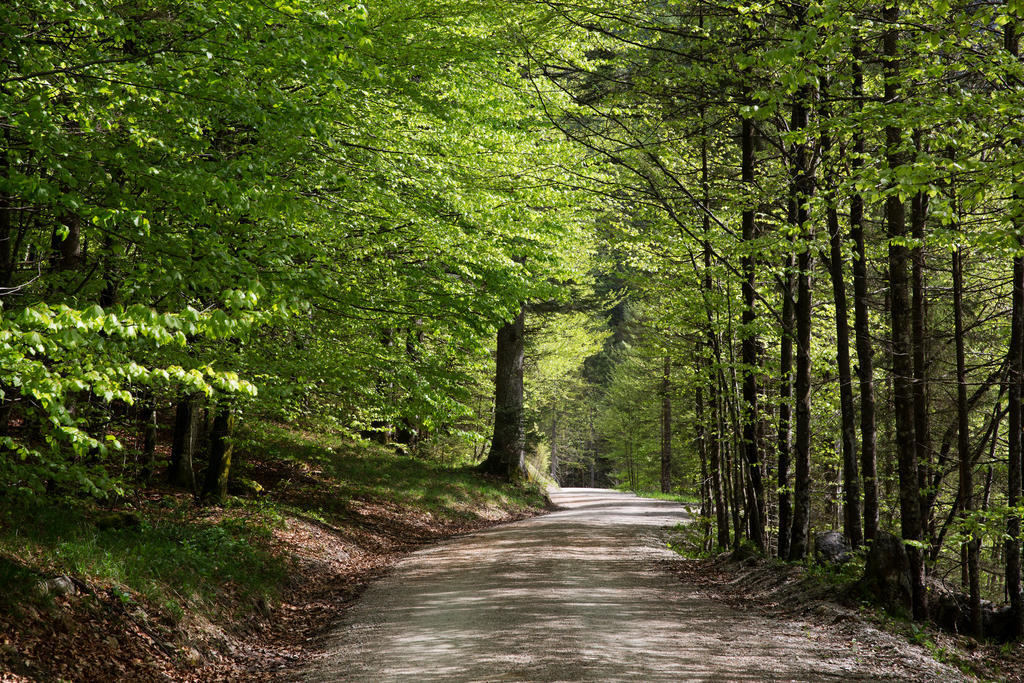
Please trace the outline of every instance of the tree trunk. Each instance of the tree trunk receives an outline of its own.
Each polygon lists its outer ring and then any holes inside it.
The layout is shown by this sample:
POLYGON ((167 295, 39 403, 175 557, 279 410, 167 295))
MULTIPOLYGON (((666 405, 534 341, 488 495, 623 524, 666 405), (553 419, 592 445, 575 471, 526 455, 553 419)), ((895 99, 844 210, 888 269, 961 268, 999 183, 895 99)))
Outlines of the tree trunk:
POLYGON ((721 433, 722 435, 722 415, 721 402, 718 390, 717 372, 712 364, 708 369, 707 383, 709 394, 709 407, 713 412, 709 425, 708 456, 711 480, 712 497, 714 502, 716 521, 716 540, 718 548, 723 549, 729 547, 729 523, 727 505, 723 492, 721 433))
MULTIPOLYGON (((958 460, 959 464, 959 494, 963 518, 969 519, 974 510, 973 477, 969 440, 969 419, 967 393, 962 297, 962 248, 958 247, 952 254, 954 325, 957 383, 958 460)), ((963 545, 963 563, 969 589, 970 601, 971 629, 974 636, 978 638, 982 637, 982 618, 980 598, 979 555, 980 540, 975 533, 963 545)))
POLYGON ((829 267, 834 299, 837 351, 837 366, 840 388, 842 472, 844 495, 843 527, 845 535, 852 547, 857 548, 862 542, 860 487, 856 449, 855 418, 853 399, 847 300, 843 268, 844 259, 840 226, 835 206, 828 208, 828 221, 830 233, 830 262, 829 267))
MULTIPOLYGON (((913 377, 910 337, 910 306, 907 277, 907 247, 902 243, 906 236, 906 216, 903 201, 894 193, 886 197, 885 214, 887 231, 890 241, 888 249, 894 407, 900 490, 900 521, 903 540, 912 542, 907 548, 910 563, 913 615, 916 620, 926 619, 927 609, 924 581, 923 551, 917 545, 922 539, 919 472, 915 439, 913 377)), ((883 61, 885 81, 884 102, 895 103, 899 95, 900 68, 898 54, 898 37, 899 4, 895 1, 883 9, 883 19, 887 26, 883 35, 883 61)), ((900 151, 901 129, 894 114, 886 128, 886 164, 893 173, 903 162, 903 155, 900 151)))
MULTIPOLYGON (((756 375, 758 342, 754 328, 755 318, 755 290, 756 284, 755 261, 752 248, 748 247, 742 258, 743 283, 742 288, 744 307, 742 314, 741 357, 743 365, 743 387, 742 436, 743 452, 748 470, 747 500, 746 505, 751 540, 761 549, 765 549, 764 502, 762 474, 757 439, 758 409, 756 375)), ((754 190, 754 128, 752 119, 744 118, 742 125, 742 179, 749 192, 754 190)), ((742 240, 749 245, 755 240, 755 207, 749 204, 742 212, 742 240)))
MULTIPOLYGON (((852 265, 853 275, 855 320, 854 325, 857 354, 860 396, 861 472, 863 491, 864 538, 869 541, 876 537, 878 528, 878 496, 876 474, 876 433, 873 373, 873 352, 868 314, 868 292, 866 258, 863 228, 863 198, 858 192, 851 197, 850 212, 850 236, 854 243, 856 252, 852 265)), ((863 78, 860 67, 861 55, 859 42, 855 41, 853 47, 853 97, 858 102, 863 93, 863 78)), ((861 156, 866 149, 862 132, 858 128, 854 133, 852 166, 852 172, 855 177, 862 164, 861 156)))
POLYGON ((1024 305, 1024 257, 1017 256, 1013 260, 1013 285, 1011 323, 1012 328, 1008 352, 1009 368, 1007 379, 1009 400, 1008 419, 1008 505, 1011 509, 1007 523, 1007 538, 1005 544, 1006 566, 1006 590, 1010 601, 1013 624, 1011 632, 1015 638, 1024 635, 1024 600, 1021 593, 1021 516, 1012 511, 1021 501, 1023 444, 1021 430, 1024 425, 1021 403, 1024 374, 1024 305))
MULTIPOLYGON (((792 188, 797 207, 797 225, 801 239, 806 240, 806 246, 798 255, 796 316, 795 445, 794 511, 790 535, 790 561, 804 558, 808 550, 810 519, 810 433, 811 341, 811 276, 812 262, 810 244, 813 240, 813 227, 809 219, 809 203, 814 187, 810 171, 807 144, 796 145, 792 188)), ((810 91, 804 87, 798 94, 792 113, 792 130, 806 129, 808 122, 807 104, 810 100, 810 91)))
MULTIPOLYGON (((0 288, 9 288, 13 279, 14 265, 14 252, 12 247, 13 235, 13 229, 14 199, 12 195, 0 191, 0 288)), ((3 181, 0 186, 9 187, 10 163, 8 152, 10 145, 9 131, 5 128, 0 139, 3 143, 3 147, 0 151, 0 177, 3 181)))
POLYGON ((194 493, 196 489, 195 475, 193 465, 198 427, 198 417, 197 400, 195 396, 184 396, 177 403, 172 441, 171 464, 168 473, 168 480, 171 485, 186 488, 194 493))
POLYGON ((671 363, 670 358, 667 354, 664 359, 664 364, 661 388, 661 461, 660 484, 662 493, 669 493, 671 489, 671 468, 672 460, 671 443, 672 435, 671 412, 670 377, 671 363))
POLYGON ((82 254, 81 229, 81 220, 79 216, 74 214, 66 214, 61 217, 61 221, 67 233, 62 236, 60 231, 55 227, 51 239, 51 246, 54 252, 53 261, 55 269, 62 271, 75 269, 80 265, 82 254))
POLYGON ((930 425, 928 403, 928 377, 926 341, 926 303, 924 291, 924 250, 922 246, 928 203, 926 194, 917 193, 912 201, 911 222, 911 234, 916 243, 911 250, 912 271, 911 280, 912 301, 911 324, 911 340, 912 348, 915 440, 916 454, 919 470, 919 485, 922 492, 921 507, 922 534, 928 537, 932 535, 930 501, 924 493, 929 488, 929 473, 932 468, 930 425))
POLYGON ((233 412, 229 404, 225 402, 218 407, 210 433, 209 458, 203 489, 203 499, 220 504, 226 501, 228 493, 228 485, 233 449, 233 444, 231 440, 235 420, 233 412))
POLYGON ((550 477, 558 484, 559 459, 558 461, 558 412, 557 408, 553 408, 552 413, 550 439, 550 477))
MULTIPOLYGON (((1008 352, 1008 389, 1009 399, 1008 422, 1008 506, 1012 509, 1020 504, 1021 496, 1024 448, 1021 431, 1024 422, 1021 403, 1024 378, 1024 257, 1016 256, 1013 260, 1011 335, 1008 352)), ((1016 639, 1024 635, 1024 600, 1021 593, 1021 546, 1020 542, 1021 516, 1011 511, 1007 521, 1006 560, 1006 591, 1009 597, 1012 618, 1011 633, 1016 639)), ((1024 228, 1024 195, 1018 187, 1014 192, 1013 223, 1019 247, 1024 246, 1021 233, 1024 228)), ((1019 40, 1016 21, 1011 20, 1004 27, 1004 48, 1014 57, 1019 57, 1019 40)))
POLYGON ((523 377, 525 312, 522 305, 516 318, 499 329, 497 336, 494 427, 491 447, 487 457, 480 467, 482 471, 508 481, 512 481, 525 476, 525 438, 522 420, 523 412, 523 377))
MULTIPOLYGON (((791 541, 790 536, 793 517, 789 476, 792 431, 791 426, 792 374, 793 356, 793 338, 795 330, 795 307, 793 298, 795 261, 795 254, 791 251, 787 254, 783 272, 780 350, 780 378, 777 453, 778 513, 778 558, 789 558, 791 541)), ((796 206, 791 202, 792 222, 796 221, 796 206)))
MULTIPOLYGON (((721 351, 715 331, 714 313, 709 302, 705 297, 707 324, 707 335, 708 346, 712 353, 712 359, 706 364, 709 407, 713 412, 708 431, 708 456, 716 520, 716 539, 718 548, 724 549, 729 546, 729 522, 726 498, 723 494, 722 469, 722 446, 723 422, 721 400, 719 389, 719 379, 721 364, 721 351)), ((711 271, 712 253, 710 238, 711 226, 709 214, 707 210, 702 213, 704 276, 704 288, 706 295, 713 291, 713 280, 711 271)), ((710 192, 707 136, 702 136, 701 147, 702 193, 705 208, 710 210, 710 192)))

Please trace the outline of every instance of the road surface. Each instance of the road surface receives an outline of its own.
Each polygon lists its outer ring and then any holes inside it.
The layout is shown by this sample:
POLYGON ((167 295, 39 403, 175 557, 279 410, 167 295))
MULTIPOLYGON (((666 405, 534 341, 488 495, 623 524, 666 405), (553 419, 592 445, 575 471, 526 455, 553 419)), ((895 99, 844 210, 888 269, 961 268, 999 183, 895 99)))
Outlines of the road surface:
POLYGON ((302 674, 306 681, 680 681, 961 680, 960 674, 919 654, 910 658, 888 645, 866 644, 821 633, 822 627, 737 610, 702 594, 699 586, 688 586, 657 561, 676 556, 664 547, 664 528, 688 519, 682 505, 598 489, 565 489, 552 495, 557 512, 463 536, 411 554, 385 577, 371 585, 340 622, 325 653, 302 674))

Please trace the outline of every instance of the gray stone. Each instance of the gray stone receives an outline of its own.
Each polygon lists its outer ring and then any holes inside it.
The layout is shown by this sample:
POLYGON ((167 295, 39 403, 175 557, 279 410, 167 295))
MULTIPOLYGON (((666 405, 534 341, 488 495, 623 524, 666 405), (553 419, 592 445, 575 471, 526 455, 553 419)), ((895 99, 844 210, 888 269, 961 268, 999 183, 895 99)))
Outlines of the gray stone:
POLYGON ((815 559, 822 564, 841 564, 847 561, 850 556, 851 548, 843 534, 837 531, 815 533, 815 559))

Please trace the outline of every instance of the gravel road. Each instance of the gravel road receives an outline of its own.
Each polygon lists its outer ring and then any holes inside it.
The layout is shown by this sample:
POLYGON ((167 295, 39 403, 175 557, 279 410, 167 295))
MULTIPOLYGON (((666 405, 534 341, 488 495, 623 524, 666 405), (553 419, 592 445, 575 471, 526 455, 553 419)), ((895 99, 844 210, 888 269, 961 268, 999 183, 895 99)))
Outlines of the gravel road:
POLYGON ((699 587, 684 584, 657 561, 675 557, 664 545, 664 528, 688 519, 682 506, 606 490, 565 489, 551 496, 560 511, 463 536, 412 554, 372 585, 340 621, 326 651, 302 675, 306 681, 675 681, 963 680, 959 673, 878 632, 862 640, 798 621, 781 620, 729 607, 703 594, 699 587))

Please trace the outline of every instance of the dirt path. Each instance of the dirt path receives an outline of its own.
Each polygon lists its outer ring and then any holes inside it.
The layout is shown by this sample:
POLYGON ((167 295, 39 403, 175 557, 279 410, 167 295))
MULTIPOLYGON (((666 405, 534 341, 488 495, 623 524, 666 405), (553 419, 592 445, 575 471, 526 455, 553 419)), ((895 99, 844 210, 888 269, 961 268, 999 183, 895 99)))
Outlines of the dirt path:
POLYGON ((561 511, 471 534, 412 554, 383 579, 372 585, 339 625, 326 653, 305 672, 305 681, 611 681, 917 680, 940 681, 963 680, 958 671, 934 662, 921 651, 878 631, 852 640, 848 631, 767 617, 729 607, 703 594, 699 586, 683 584, 658 561, 674 557, 661 540, 662 528, 687 518, 682 506, 604 490, 567 489, 551 496, 561 511))

